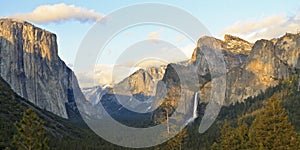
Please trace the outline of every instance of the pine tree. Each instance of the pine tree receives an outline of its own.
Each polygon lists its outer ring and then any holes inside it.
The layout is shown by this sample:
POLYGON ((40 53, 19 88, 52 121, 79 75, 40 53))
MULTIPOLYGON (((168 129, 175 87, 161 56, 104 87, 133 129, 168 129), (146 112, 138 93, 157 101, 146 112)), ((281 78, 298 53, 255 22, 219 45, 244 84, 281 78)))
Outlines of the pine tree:
POLYGON ((13 140, 13 144, 18 148, 16 149, 25 150, 44 150, 49 149, 49 148, 47 144, 48 139, 45 136, 45 131, 43 127, 44 123, 37 115, 32 109, 27 109, 24 113, 22 118, 20 121, 15 123, 15 126, 18 132, 14 137, 13 140))
POLYGON ((248 127, 246 123, 240 118, 238 120, 238 127, 236 128, 231 127, 231 126, 227 120, 224 121, 224 124, 221 130, 221 136, 219 140, 218 139, 219 144, 215 143, 213 144, 211 148, 214 149, 221 149, 226 150, 230 149, 232 150, 247 149, 248 147, 249 138, 248 135, 248 127))
POLYGON ((182 130, 174 137, 167 142, 166 149, 170 149, 169 150, 173 149, 177 149, 181 150, 182 148, 183 142, 186 137, 187 139, 187 131, 188 130, 184 129, 182 130))
POLYGON ((171 101, 172 100, 166 99, 164 107, 165 107, 165 112, 166 110, 165 116, 166 114, 167 127, 167 131, 169 135, 170 133, 170 129, 169 120, 169 116, 170 110, 169 112, 171 105, 171 101))
POLYGON ((220 144, 220 149, 229 150, 227 149, 232 149, 234 144, 236 143, 235 138, 234 127, 233 129, 227 120, 225 120, 223 126, 221 130, 221 136, 219 140, 220 144))
POLYGON ((251 143, 254 147, 252 148, 257 149, 297 149, 297 147, 296 134, 292 125, 288 120, 288 116, 285 110, 281 105, 279 101, 274 97, 271 97, 267 102, 265 106, 260 113, 260 114, 257 115, 250 128, 250 133, 251 143))
POLYGON ((238 118, 238 127, 236 128, 234 133, 235 133, 236 142, 234 147, 239 150, 240 149, 248 149, 249 147, 249 132, 248 134, 249 130, 248 125, 241 119, 243 118, 238 118))
POLYGON ((210 148, 212 150, 219 150, 220 148, 218 143, 216 142, 214 142, 210 148))
MULTIPOLYGON (((181 130, 177 134, 177 132, 179 129, 179 127, 175 124, 172 122, 167 122, 167 129, 166 131, 161 133, 161 136, 165 138, 168 138, 173 135, 176 134, 176 135, 167 141, 165 145, 164 144, 162 149, 169 149, 167 150, 177 149, 181 150, 184 142, 188 135, 187 133, 187 129, 185 128, 181 130)), ((179 116, 177 117, 172 117, 172 120, 176 122, 177 121, 182 121, 180 117, 179 116)), ((167 118, 164 118, 157 120, 162 123, 165 121, 167 121, 167 118)))
POLYGON ((300 133, 298 133, 298 140, 297 138, 298 145, 298 149, 300 149, 300 133))

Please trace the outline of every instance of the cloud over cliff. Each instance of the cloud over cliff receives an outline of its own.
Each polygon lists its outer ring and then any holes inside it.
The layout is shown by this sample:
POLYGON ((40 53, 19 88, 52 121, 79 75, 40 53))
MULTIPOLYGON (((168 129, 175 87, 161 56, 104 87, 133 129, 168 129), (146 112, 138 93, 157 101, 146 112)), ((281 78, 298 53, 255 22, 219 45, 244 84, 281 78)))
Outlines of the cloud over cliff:
POLYGON ((74 5, 67 5, 63 3, 58 4, 48 5, 43 5, 39 6, 32 11, 33 12, 25 13, 15 14, 11 16, 7 16, 14 18, 42 24, 53 23, 57 23, 67 21, 91 22, 94 22, 103 18, 103 15, 95 12, 94 10, 90 10, 80 7, 78 7, 74 5))
POLYGON ((297 13, 297 14, 290 16, 283 14, 274 15, 259 19, 244 20, 235 22, 234 24, 226 28, 221 34, 233 34, 253 42, 259 39, 270 39, 272 38, 281 36, 287 32, 292 33, 294 33, 299 32, 300 28, 300 12, 297 13))

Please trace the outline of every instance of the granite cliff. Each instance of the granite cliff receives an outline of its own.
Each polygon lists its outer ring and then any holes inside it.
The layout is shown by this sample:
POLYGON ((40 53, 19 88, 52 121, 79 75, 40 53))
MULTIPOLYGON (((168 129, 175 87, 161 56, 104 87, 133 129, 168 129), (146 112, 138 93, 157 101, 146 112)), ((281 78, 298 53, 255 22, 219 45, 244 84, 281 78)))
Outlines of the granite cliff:
MULTIPOLYGON (((225 105, 235 104, 237 102, 242 102, 250 97, 254 97, 263 92, 268 88, 276 86, 280 81, 293 75, 298 74, 299 76, 300 60, 300 34, 287 34, 279 38, 270 40, 259 40, 253 44, 234 36, 226 35, 225 34, 224 41, 222 41, 212 37, 204 37, 200 38, 189 63, 186 67, 179 64, 169 64, 162 81, 167 88, 167 93, 164 98, 173 99, 175 104, 181 101, 173 95, 176 93, 190 93, 190 96, 183 98, 189 105, 192 105, 193 92, 199 92, 199 103, 208 102, 210 96, 212 75, 211 72, 219 72, 223 69, 217 65, 213 68, 209 68, 207 58, 215 57, 203 53, 206 51, 210 51, 221 52, 226 66, 226 88, 225 101, 219 102, 220 104, 225 105)), ((218 62, 212 62, 215 64, 218 62)))
MULTIPOLYGON (((86 99, 93 105, 97 108, 103 106, 108 113, 116 119, 124 120, 129 119, 147 118, 149 119, 151 115, 149 112, 151 108, 151 104, 153 101, 156 92, 156 88, 158 81, 160 81, 164 75, 166 67, 164 65, 159 67, 149 67, 138 70, 117 84, 112 87, 102 86, 101 85, 89 88, 82 89, 86 99), (128 108, 137 110, 144 113, 140 114, 132 111, 128 109, 128 108), (119 103, 122 102, 122 104, 119 103)), ((100 114, 104 114, 102 111, 100 114)))
POLYGON ((240 66, 234 69, 227 74, 227 83, 226 100, 226 104, 230 104, 238 102, 243 102, 247 98, 256 96, 262 92, 264 92, 267 88, 276 86, 280 81, 289 77, 293 74, 299 74, 300 64, 300 34, 286 34, 278 39, 266 40, 260 40, 255 43, 250 54, 244 63, 240 66))
POLYGON ((161 66, 159 67, 149 67, 144 69, 140 69, 135 72, 128 77, 123 80, 119 83, 114 86, 111 92, 114 92, 115 94, 126 95, 136 95, 138 94, 146 96, 154 96, 156 92, 156 86, 158 82, 158 81, 162 79, 164 75, 166 67, 165 66, 161 66))
MULTIPOLYGON (((231 70, 243 64, 249 54, 250 51, 253 44, 234 36, 229 35, 225 35, 224 41, 211 37, 205 36, 200 38, 190 60, 185 64, 172 63, 167 66, 163 79, 159 83, 157 88, 156 99, 153 107, 158 108, 153 114, 153 119, 161 118, 164 110, 162 106, 166 105, 158 106, 163 102, 168 101, 170 111, 168 112, 181 115, 181 118, 186 118, 183 120, 190 120, 194 111, 195 99, 198 99, 196 103, 207 103, 211 95, 211 82, 213 78, 216 78, 227 73, 231 70)), ((219 88, 226 88, 219 84, 219 88)), ((213 95, 218 97, 219 92, 213 95)), ((223 101, 217 103, 223 104, 223 101)))
POLYGON ((66 106, 70 106, 76 110, 76 106, 74 102, 74 96, 73 91, 79 92, 80 90, 75 75, 58 56, 57 39, 56 35, 34 26, 31 24, 26 22, 10 19, 0 19, 0 75, 12 88, 19 95, 33 103, 40 108, 44 109, 64 118, 68 118, 66 106))

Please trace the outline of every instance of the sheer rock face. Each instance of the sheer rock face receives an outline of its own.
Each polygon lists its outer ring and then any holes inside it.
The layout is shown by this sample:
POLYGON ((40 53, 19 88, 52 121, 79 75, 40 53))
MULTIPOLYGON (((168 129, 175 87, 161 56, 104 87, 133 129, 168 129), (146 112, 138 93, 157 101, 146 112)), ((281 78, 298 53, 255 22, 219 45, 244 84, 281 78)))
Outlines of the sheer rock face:
MULTIPOLYGON (((299 73, 300 69, 300 34, 287 34, 282 37, 277 39, 267 40, 259 40, 254 45, 237 37, 226 35, 224 41, 222 41, 212 37, 204 37, 200 38, 188 65, 184 66, 179 64, 169 64, 162 80, 164 84, 160 83, 158 89, 163 89, 160 87, 166 87, 166 94, 156 93, 158 94, 160 104, 163 99, 171 99, 176 101, 176 104, 184 100, 188 110, 192 110, 193 93, 198 92, 199 98, 199 102, 208 102, 211 95, 211 91, 212 85, 211 81, 214 76, 211 72, 218 72, 222 71, 221 65, 216 65, 212 68, 209 67, 208 63, 216 64, 217 62, 213 62, 216 57, 210 54, 209 51, 220 52, 222 53, 226 68, 226 86, 225 101, 219 102, 220 104, 227 105, 233 104, 237 102, 244 102, 245 99, 256 96, 270 87, 277 86, 280 80, 289 77, 291 73, 299 73), (178 95, 178 93, 191 93, 187 95, 178 95)), ((160 113, 158 109, 154 114, 154 116, 160 113)), ((213 85, 217 87, 222 85, 213 85)))
POLYGON ((241 66, 246 59, 253 44, 250 43, 242 39, 229 35, 225 35, 225 41, 220 40, 212 37, 204 37, 200 38, 191 58, 188 65, 184 66, 179 64, 172 64, 168 65, 165 75, 163 80, 166 85, 167 89, 169 89, 174 86, 183 86, 183 89, 196 92, 199 92, 200 100, 203 102, 207 102, 210 95, 210 89, 211 85, 210 83, 212 76, 211 72, 215 72, 214 76, 220 72, 225 71, 223 73, 228 72, 234 68, 241 66), (222 57, 224 64, 216 65, 219 63, 215 56, 222 57), (216 61, 211 63, 216 66, 214 68, 210 68, 207 60, 216 61))
MULTIPOLYGON (((242 102, 246 99, 250 97, 254 97, 263 92, 267 89, 267 88, 277 86, 280 80, 289 77, 291 73, 299 73, 300 65, 300 34, 287 34, 282 37, 277 39, 267 40, 260 40, 256 42, 252 48, 251 52, 248 56, 243 62, 236 66, 232 66, 229 70, 226 75, 226 94, 225 105, 229 105, 238 102, 242 102)), ((201 89, 200 98, 203 100, 208 99, 211 88, 210 81, 201 89)), ((226 54, 225 57, 226 62, 226 54)))
POLYGON ((68 118, 66 110, 66 104, 70 103, 74 103, 74 100, 72 84, 77 84, 73 87, 80 89, 76 81, 72 83, 72 78, 76 78, 73 73, 58 56, 57 42, 56 35, 36 27, 28 23, 9 19, 0 19, 0 73, 2 78, 9 83, 13 90, 18 94, 41 108, 52 112, 64 118, 68 118))
MULTIPOLYGON (((202 37, 198 40, 197 47, 199 48, 203 46, 206 46, 213 49, 217 49, 229 52, 235 54, 241 55, 241 54, 245 55, 249 55, 251 50, 253 46, 253 44, 242 39, 241 38, 230 35, 225 35, 224 37, 224 41, 211 37, 206 36, 202 37)), ((194 59, 197 54, 194 50, 194 52, 191 59, 193 61, 194 59)))
POLYGON ((246 41, 237 37, 236 37, 229 35, 225 35, 224 37, 224 41, 211 37, 206 37, 208 36, 203 37, 198 40, 197 48, 194 51, 191 60, 198 68, 205 68, 203 64, 205 64, 205 62, 201 62, 201 61, 205 61, 207 56, 204 56, 203 52, 201 52, 200 47, 205 46, 209 48, 217 50, 221 50, 223 55, 225 59, 224 60, 226 64, 227 71, 228 71, 235 67, 240 66, 249 54, 253 46, 253 44, 246 41))
POLYGON ((165 70, 166 67, 162 66, 160 67, 151 67, 144 69, 140 69, 116 85, 114 86, 113 91, 115 94, 124 95, 133 95, 140 94, 146 96, 154 96, 156 92, 156 86, 159 80, 161 80, 164 74, 165 70))
MULTIPOLYGON (((165 90, 158 90, 156 94, 157 102, 154 107, 158 107, 159 104, 166 99, 169 100, 176 101, 172 103, 172 107, 176 108, 179 103, 183 104, 182 106, 177 108, 176 111, 178 113, 187 115, 191 115, 193 108, 195 96, 195 92, 199 93, 197 98, 199 103, 208 102, 210 97, 211 85, 211 79, 215 77, 220 76, 220 74, 225 74, 234 68, 240 66, 245 61, 250 50, 252 46, 252 44, 236 37, 225 35, 225 42, 212 37, 203 37, 198 40, 198 43, 190 60, 187 65, 177 64, 170 64, 168 65, 164 76, 161 82, 156 89, 163 89, 165 86, 165 90), (210 65, 216 66, 214 68, 210 68, 210 65), (215 58, 217 55, 220 59, 215 58), (162 91, 166 91, 165 93, 161 93, 162 91), (241 48, 245 46, 245 49, 241 48), (208 64, 208 60, 210 61, 208 64)), ((153 113, 154 119, 156 115, 157 116, 160 111, 160 108, 153 113)))
POLYGON ((260 40, 256 42, 249 56, 245 62, 241 66, 234 69, 227 74, 227 89, 226 96, 227 104, 238 102, 243 102, 247 98, 252 96, 256 96, 262 92, 264 92, 267 88, 276 86, 279 82, 279 80, 289 77, 290 73, 299 73, 300 47, 300 34, 287 34, 282 37, 278 39, 274 39, 270 41, 266 40, 260 40))

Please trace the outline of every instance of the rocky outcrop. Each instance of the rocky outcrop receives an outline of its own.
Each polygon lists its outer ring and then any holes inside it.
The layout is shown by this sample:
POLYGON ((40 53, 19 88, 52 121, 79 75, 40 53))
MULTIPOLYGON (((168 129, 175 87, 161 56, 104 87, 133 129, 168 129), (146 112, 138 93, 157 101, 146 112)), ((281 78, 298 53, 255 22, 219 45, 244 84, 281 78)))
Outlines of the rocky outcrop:
MULTIPOLYGON (((235 51, 227 48, 223 49, 223 55, 225 59, 227 71, 226 78, 226 97, 224 105, 229 105, 237 102, 241 102, 250 97, 254 97, 263 92, 268 88, 278 85, 279 81, 288 77, 293 73, 298 73, 300 56, 299 55, 299 34, 287 34, 282 37, 277 39, 267 40, 258 40, 252 47, 250 53, 243 53, 243 49, 239 50, 242 54, 227 53, 230 51, 235 51)), ((214 49, 222 48, 222 45, 227 45, 218 40, 208 37, 204 37, 199 40, 198 45, 199 46, 207 46, 214 49)), ((206 102, 209 99, 211 87, 211 83, 207 82, 200 90, 200 98, 202 102, 206 102)), ((196 50, 191 61, 201 68, 205 68, 203 64, 207 63, 200 60, 201 52, 198 46, 197 52, 196 50)), ((238 44, 245 43, 242 39, 237 42, 231 42, 238 44)), ((246 44, 242 44, 242 46, 230 46, 233 47, 247 47, 247 41, 246 44)), ((225 36, 225 43, 227 38, 233 36, 225 36)), ((234 39, 240 39, 235 37, 234 39)))
POLYGON ((74 104, 74 96, 73 91, 80 91, 77 81, 74 74, 58 56, 57 39, 55 34, 36 27, 29 23, 10 19, 0 19, 0 73, 2 78, 7 82, 8 82, 14 91, 21 96, 30 101, 40 108, 44 109, 64 118, 69 118, 66 109, 66 105, 70 104, 74 104))
POLYGON ((103 96, 109 92, 110 89, 111 91, 111 87, 105 85, 101 86, 103 85, 100 85, 96 86, 87 88, 83 88, 81 89, 83 93, 85 96, 86 100, 90 102, 93 105, 97 105, 100 101, 103 96))
MULTIPOLYGON (((151 115, 152 103, 154 99, 154 96, 156 92, 156 88, 159 81, 163 78, 166 66, 161 66, 159 67, 149 67, 144 69, 140 69, 135 72, 111 88, 102 88, 99 86, 91 88, 86 88, 82 90, 87 100, 88 100, 97 108, 105 108, 105 111, 116 119, 137 119, 141 118, 145 119, 149 119, 151 115), (136 112, 130 110, 132 110, 138 111, 136 112)), ((101 112, 99 113, 106 114, 101 112)))
POLYGON ((116 85, 115 85, 110 93, 112 93, 116 94, 129 96, 130 95, 136 95, 138 94, 146 96, 154 96, 156 92, 156 86, 159 80, 161 80, 163 77, 165 70, 166 67, 162 66, 160 67, 149 67, 145 69, 140 69, 128 77, 126 78, 116 85))
POLYGON ((264 92, 267 88, 276 86, 280 80, 284 79, 295 73, 299 73, 298 71, 300 67, 300 34, 287 34, 283 36, 283 37, 269 41, 267 40, 260 40, 255 43, 251 52, 249 56, 245 62, 241 66, 234 69, 227 74, 227 87, 226 98, 227 104, 231 104, 237 102, 243 102, 247 98, 256 96, 262 92, 264 92))
MULTIPOLYGON (((157 89, 163 89, 165 86, 165 90, 161 90, 157 91, 156 96, 156 102, 153 107, 158 107, 162 102, 167 100, 172 101, 172 108, 177 108, 175 113, 184 114, 183 118, 187 117, 192 114, 193 106, 194 105, 195 93, 199 93, 198 97, 196 97, 200 103, 204 102, 208 102, 210 97, 211 85, 211 80, 223 74, 225 74, 231 70, 243 64, 246 59, 253 44, 239 38, 230 35, 226 35, 224 41, 211 37, 206 36, 199 39, 197 46, 194 51, 192 57, 189 62, 185 65, 179 64, 170 64, 168 65, 164 76, 160 84, 159 83, 157 89), (184 104, 178 107, 180 103, 184 104), (166 91, 165 93, 161 93, 162 91, 166 91)), ((159 116, 157 113, 161 112, 161 109, 157 109, 153 114, 154 117, 159 116)))
POLYGON ((223 55, 225 59, 224 60, 226 64, 226 67, 227 71, 228 71, 235 67, 240 66, 249 54, 253 46, 253 44, 246 41, 237 37, 236 37, 229 35, 225 35, 224 37, 224 41, 211 37, 206 36, 202 37, 198 40, 197 48, 194 51, 191 60, 191 62, 193 62, 195 66, 199 66, 199 68, 203 68, 204 64, 207 64, 204 62, 200 62, 206 60, 205 56, 204 55, 201 51, 200 49, 203 45, 209 48, 217 50, 221 50, 223 55))
MULTIPOLYGON (((163 80, 167 88, 174 86, 180 86, 184 85, 186 89, 194 91, 198 91, 204 87, 209 90, 209 85, 205 85, 211 81, 211 72, 220 72, 220 70, 226 70, 227 73, 234 68, 241 66, 246 59, 253 44, 250 43, 240 38, 228 35, 225 35, 225 42, 215 38, 206 36, 199 39, 197 46, 194 51, 192 57, 187 65, 173 64, 168 65, 165 75, 163 80), (215 65, 219 63, 215 58, 218 54, 218 57, 222 57, 226 68, 221 65, 215 65), (216 66, 214 68, 210 68, 207 59, 214 62, 210 62, 216 66), (210 53, 211 50, 214 53, 210 53), (204 54, 204 49, 206 51, 204 54)), ((203 94, 199 94, 204 96, 203 94)))
MULTIPOLYGON (((226 34, 224 37, 224 41, 217 39, 213 37, 206 36, 202 37, 198 40, 197 47, 199 48, 203 46, 205 46, 209 47, 213 49, 217 49, 222 50, 235 54, 241 54, 248 55, 250 52, 252 48, 253 44, 242 39, 241 38, 226 34)), ((191 59, 192 60, 194 60, 195 56, 196 53, 194 53, 191 59)))

